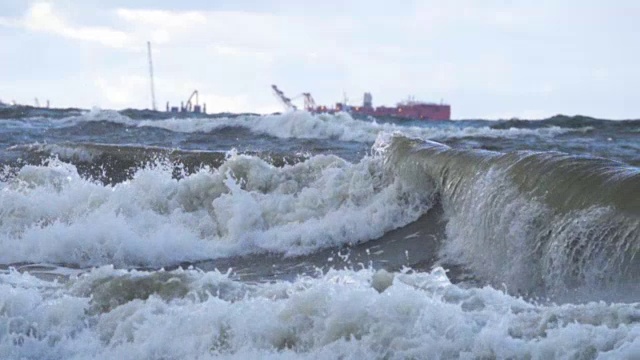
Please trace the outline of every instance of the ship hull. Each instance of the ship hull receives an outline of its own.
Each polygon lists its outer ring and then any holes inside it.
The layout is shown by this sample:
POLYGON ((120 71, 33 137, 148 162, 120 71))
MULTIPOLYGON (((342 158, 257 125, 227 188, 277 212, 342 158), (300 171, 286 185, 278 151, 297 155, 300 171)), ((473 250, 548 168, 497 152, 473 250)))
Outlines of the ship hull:
POLYGON ((414 120, 437 121, 445 121, 451 119, 451 110, 450 105, 430 104, 420 104, 391 107, 386 107, 382 106, 377 108, 351 107, 346 108, 338 104, 335 109, 329 109, 325 107, 318 107, 314 109, 306 109, 313 113, 333 113, 343 111, 353 114, 380 117, 390 117, 414 120))
POLYGON ((419 120, 450 120, 451 116, 451 110, 449 105, 427 104, 416 104, 418 105, 413 105, 390 107, 364 108, 358 108, 350 110, 352 113, 359 114, 383 117, 395 117, 419 120))

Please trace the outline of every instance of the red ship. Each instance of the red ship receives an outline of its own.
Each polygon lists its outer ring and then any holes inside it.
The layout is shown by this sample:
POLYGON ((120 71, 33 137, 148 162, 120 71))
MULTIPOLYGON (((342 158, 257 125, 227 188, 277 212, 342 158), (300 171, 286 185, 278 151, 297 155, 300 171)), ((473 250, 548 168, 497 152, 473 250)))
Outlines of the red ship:
MULTIPOLYGON (((304 97, 304 110, 314 113, 333 113, 343 111, 355 114, 367 115, 385 117, 393 117, 420 120, 450 120, 451 116, 451 110, 450 105, 441 103, 439 104, 416 101, 412 98, 398 104, 394 107, 378 106, 380 107, 373 107, 372 102, 372 95, 365 92, 362 106, 352 106, 346 105, 347 101, 336 103, 335 107, 317 106, 313 98, 310 93, 302 93, 300 96, 304 97)), ((292 103, 292 99, 286 97, 282 91, 278 89, 276 85, 271 85, 276 96, 283 104, 287 110, 297 110, 297 107, 292 103)))

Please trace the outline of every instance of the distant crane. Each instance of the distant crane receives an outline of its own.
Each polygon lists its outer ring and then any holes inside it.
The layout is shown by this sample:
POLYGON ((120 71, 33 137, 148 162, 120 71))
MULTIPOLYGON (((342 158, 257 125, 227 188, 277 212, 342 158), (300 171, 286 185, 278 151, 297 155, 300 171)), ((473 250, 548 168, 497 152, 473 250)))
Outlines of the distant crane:
POLYGON ((307 92, 302 94, 304 97, 304 109, 307 111, 311 112, 315 110, 316 109, 316 105, 315 101, 310 93, 307 92))
POLYGON ((280 101, 284 106, 287 111, 293 110, 297 110, 297 108, 292 102, 290 98, 286 97, 282 91, 275 85, 272 85, 272 87, 274 94, 280 101))
POLYGON ((188 98, 186 102, 181 102, 180 107, 175 106, 171 107, 169 102, 167 100, 166 107, 166 111, 175 113, 180 112, 195 113, 199 114, 200 113, 206 113, 206 103, 202 103, 202 107, 199 103, 199 94, 198 90, 194 90, 188 98), (195 102, 193 101, 195 97, 195 102))
POLYGON ((184 110, 183 111, 191 112, 195 108, 197 108, 199 113, 199 95, 198 90, 194 90, 186 102, 184 106, 184 110), (195 97, 195 103, 194 105, 192 101, 194 97, 194 95, 195 97))

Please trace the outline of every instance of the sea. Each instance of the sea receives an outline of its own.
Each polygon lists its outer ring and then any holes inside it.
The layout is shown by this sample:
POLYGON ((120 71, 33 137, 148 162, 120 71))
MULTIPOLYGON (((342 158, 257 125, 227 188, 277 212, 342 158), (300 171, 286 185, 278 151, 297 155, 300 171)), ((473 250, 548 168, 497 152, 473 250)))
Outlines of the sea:
POLYGON ((312 114, 300 111, 277 114, 175 114, 143 110, 59 109, 8 107, 0 109, 0 359, 640 359, 640 120, 619 121, 560 115, 542 120, 501 120, 421 121, 337 114, 312 114))

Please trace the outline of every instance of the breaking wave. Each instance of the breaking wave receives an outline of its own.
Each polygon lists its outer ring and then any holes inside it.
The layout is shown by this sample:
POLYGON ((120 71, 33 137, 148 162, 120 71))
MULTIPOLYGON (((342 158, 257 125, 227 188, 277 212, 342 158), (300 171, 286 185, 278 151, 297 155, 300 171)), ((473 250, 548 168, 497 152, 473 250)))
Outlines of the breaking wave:
POLYGON ((430 193, 407 185, 399 178, 383 174, 381 156, 367 157, 355 165, 334 156, 319 155, 295 164, 278 167, 255 156, 242 155, 231 152, 218 168, 204 168, 180 178, 175 178, 173 164, 160 163, 136 171, 131 180, 111 185, 81 177, 74 165, 54 159, 42 166, 26 165, 0 183, 0 245, 3 249, 0 263, 27 262, 41 262, 87 266, 110 264, 127 267, 144 266, 164 266, 175 263, 251 253, 276 252, 293 255, 313 252, 317 249, 365 241, 379 237, 388 231, 414 221, 431 207, 430 193))
MULTIPOLYGON (((20 154, 22 162, 26 164, 37 165, 46 164, 52 159, 57 159, 75 166, 78 172, 82 177, 97 180, 107 184, 116 184, 127 180, 131 180, 138 170, 161 163, 165 166, 173 166, 174 177, 183 177, 204 168, 217 168, 223 164, 227 158, 227 153, 218 151, 170 149, 161 147, 147 146, 100 144, 90 143, 61 143, 59 144, 35 144, 10 146, 8 150, 20 154)), ((308 158, 307 154, 282 154, 265 151, 261 152, 245 152, 246 155, 252 155, 264 160, 277 167, 281 167, 287 164, 292 165, 308 158)))
POLYGON ((373 153, 354 164, 334 156, 318 155, 290 164, 275 165, 254 155, 227 153, 216 167, 205 166, 176 178, 174 162, 157 162, 135 170, 130 179, 112 185, 81 176, 76 166, 54 158, 43 165, 26 165, 0 182, 0 229, 2 233, 0 263, 37 262, 94 266, 113 264, 126 267, 157 266, 247 254, 276 253, 291 255, 312 254, 320 249, 350 245, 382 238, 390 231, 418 220, 437 204, 445 212, 446 238, 439 247, 439 263, 469 268, 474 277, 497 286, 506 286, 514 293, 558 292, 564 289, 592 288, 634 281, 640 274, 640 198, 631 194, 640 194, 640 173, 637 168, 601 158, 581 157, 552 152, 497 152, 455 149, 433 142, 412 139, 397 135, 381 135, 373 147, 373 153))
POLYGON ((471 269, 474 274, 496 286, 504 284, 515 292, 530 293, 540 288, 552 292, 581 287, 594 288, 607 284, 636 283, 640 272, 640 198, 636 194, 640 194, 640 170, 624 164, 600 158, 574 156, 551 152, 525 152, 501 153, 485 151, 453 149, 441 144, 397 136, 378 142, 389 148, 387 161, 388 171, 409 172, 415 177, 422 175, 422 181, 431 183, 438 194, 447 218, 447 239, 441 250, 442 261, 460 264, 471 269))
POLYGON ((475 127, 459 126, 452 122, 435 124, 427 122, 422 126, 412 126, 389 123, 378 123, 374 119, 367 121, 352 118, 348 113, 328 114, 311 114, 303 111, 269 115, 243 115, 223 117, 200 117, 134 120, 116 111, 96 110, 89 113, 64 119, 68 127, 87 122, 101 121, 134 127, 148 127, 168 130, 173 132, 192 133, 200 132, 208 133, 230 128, 245 128, 256 134, 286 139, 292 138, 303 139, 327 139, 371 143, 375 141, 379 133, 401 131, 408 136, 424 139, 437 139, 460 138, 480 136, 491 138, 506 138, 524 136, 532 136, 551 137, 574 131, 587 131, 589 127, 573 128, 566 128, 555 126, 531 129, 514 127, 497 129, 487 126, 475 127))

